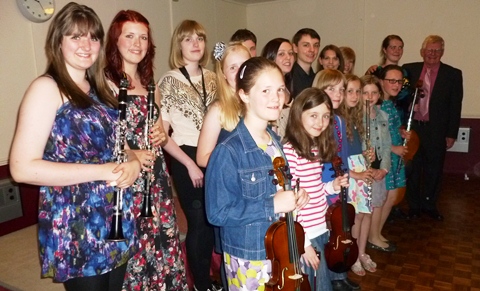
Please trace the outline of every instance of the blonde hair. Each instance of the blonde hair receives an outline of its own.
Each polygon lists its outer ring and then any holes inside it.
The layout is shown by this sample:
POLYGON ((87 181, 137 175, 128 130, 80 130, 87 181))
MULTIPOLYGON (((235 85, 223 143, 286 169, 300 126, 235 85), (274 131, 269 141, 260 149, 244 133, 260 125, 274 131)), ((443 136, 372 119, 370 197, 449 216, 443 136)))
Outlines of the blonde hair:
POLYGON ((312 87, 320 88, 320 89, 324 90, 329 86, 333 86, 338 84, 343 81, 344 85, 345 88, 346 84, 346 80, 345 77, 341 71, 337 70, 327 69, 323 69, 317 73, 312 84, 312 87))
POLYGON ((193 20, 184 20, 177 26, 173 34, 171 41, 171 45, 169 62, 171 69, 177 69, 181 67, 185 66, 185 64, 181 50, 181 43, 185 38, 190 36, 196 33, 199 37, 203 37, 205 42, 205 49, 204 54, 200 60, 198 64, 204 67, 208 64, 209 60, 209 54, 207 50, 207 39, 205 30, 203 26, 197 22, 193 20))
POLYGON ((226 60, 230 54, 237 53, 245 53, 248 58, 250 58, 250 52, 241 42, 231 42, 225 50, 220 60, 215 62, 215 69, 217 84, 217 97, 216 102, 218 102, 220 113, 220 124, 222 128, 228 131, 232 131, 237 125, 240 119, 241 111, 240 101, 235 93, 235 88, 232 89, 225 78, 223 68, 226 60))
POLYGON ((437 35, 430 35, 426 37, 422 44, 422 47, 420 48, 425 49, 427 45, 427 44, 432 43, 441 43, 442 47, 443 50, 444 48, 445 43, 443 38, 441 36, 437 35))
MULTIPOLYGON (((361 96, 359 101, 355 107, 348 107, 347 102, 342 103, 339 108, 339 114, 345 119, 347 124, 346 128, 347 138, 351 141, 353 141, 353 128, 357 128, 356 129, 361 139, 365 138, 364 137, 365 131, 363 124, 363 105, 361 101, 361 96)), ((348 89, 348 83, 356 81, 360 82, 360 90, 363 88, 364 84, 362 80, 357 76, 352 74, 348 74, 344 77, 346 77, 346 86, 348 89)))

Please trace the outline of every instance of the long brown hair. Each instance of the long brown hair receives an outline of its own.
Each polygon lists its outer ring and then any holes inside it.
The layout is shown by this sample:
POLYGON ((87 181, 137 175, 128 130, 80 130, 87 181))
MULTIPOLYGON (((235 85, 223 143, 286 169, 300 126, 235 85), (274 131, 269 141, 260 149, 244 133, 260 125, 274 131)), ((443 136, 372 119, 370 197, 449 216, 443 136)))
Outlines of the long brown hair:
POLYGON ((131 10, 120 10, 114 18, 107 33, 106 47, 107 65, 105 69, 105 73, 108 79, 109 79, 118 87, 123 76, 123 59, 117 45, 118 39, 122 32, 123 26, 126 22, 140 23, 145 25, 148 31, 148 48, 145 56, 138 65, 137 71, 140 77, 141 84, 145 87, 152 81, 154 73, 153 74, 154 68, 153 62, 155 55, 155 45, 154 45, 148 20, 141 13, 131 10))
POLYGON ((335 156, 337 147, 335 139, 333 135, 333 128, 334 118, 332 102, 326 92, 318 88, 313 87, 303 90, 296 98, 291 107, 286 129, 285 138, 286 141, 290 142, 298 155, 306 159, 311 160, 329 161, 335 156), (330 123, 318 137, 312 138, 305 129, 302 120, 302 112, 325 103, 330 112, 330 123), (311 153, 313 148, 318 148, 319 156, 312 156, 311 153))
POLYGON ((93 38, 97 38, 100 42, 100 49, 98 58, 92 66, 86 70, 86 77, 91 87, 95 90, 100 101, 111 107, 116 107, 117 102, 107 84, 103 69, 105 63, 104 38, 104 31, 100 19, 91 7, 70 2, 59 11, 54 18, 49 27, 46 40, 45 49, 47 60, 47 67, 45 75, 50 75, 56 82, 60 92, 64 96, 75 106, 81 108, 86 108, 95 103, 86 93, 81 90, 68 73, 61 47, 62 41, 64 37, 77 33, 81 35, 87 35, 89 32, 93 38))
MULTIPOLYGON (((359 101, 355 107, 348 107, 346 100, 340 105, 339 109, 339 113, 346 121, 347 126, 346 127, 346 131, 347 137, 349 141, 353 141, 353 131, 355 127, 361 139, 365 138, 364 137, 365 131, 363 124, 363 109, 362 96, 360 96, 359 101)), ((364 85, 362 81, 358 76, 351 74, 346 74, 347 86, 348 91, 348 83, 351 82, 358 81, 360 84, 360 91, 364 85)))
POLYGON ((387 35, 389 36, 385 37, 381 44, 380 55, 381 58, 380 65, 384 65, 386 61, 386 55, 384 51, 385 50, 389 47, 391 39, 392 40, 397 40, 401 42, 402 42, 402 46, 404 44, 403 40, 400 36, 396 35, 387 35))

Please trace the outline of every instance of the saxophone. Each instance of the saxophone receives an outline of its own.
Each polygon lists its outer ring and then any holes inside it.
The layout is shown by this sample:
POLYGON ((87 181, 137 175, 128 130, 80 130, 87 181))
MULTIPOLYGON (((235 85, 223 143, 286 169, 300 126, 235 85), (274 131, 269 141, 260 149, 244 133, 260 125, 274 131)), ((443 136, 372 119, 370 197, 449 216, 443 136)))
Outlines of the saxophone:
MULTIPOLYGON (((365 100, 366 110, 365 118, 366 120, 365 134, 366 138, 365 137, 366 150, 364 156, 366 163, 366 170, 370 169, 372 161, 371 162, 370 155, 371 148, 370 131, 370 100, 365 100)), ((371 209, 372 191, 372 182, 373 181, 370 180, 366 181, 367 185, 367 205, 369 209, 371 209)))
MULTIPOLYGON (((114 151, 114 155, 117 165, 127 161, 127 155, 125 151, 126 135, 127 124, 126 117, 127 101, 126 103, 127 89, 129 84, 128 80, 125 78, 120 81, 118 98, 119 106, 119 115, 115 130, 116 138, 114 151)), ((113 209, 114 211, 112 219, 111 231, 107 239, 109 241, 124 241, 125 239, 123 234, 122 221, 122 209, 124 189, 117 187, 114 193, 113 209)))
MULTIPOLYGON (((147 87, 148 92, 147 99, 147 114, 144 127, 143 136, 144 140, 142 148, 144 150, 146 150, 152 153, 155 159, 157 157, 157 153, 156 148, 152 146, 150 136, 150 129, 154 126, 155 122, 154 116, 155 102, 155 92, 156 86, 153 80, 147 87)), ((142 202, 141 217, 153 217, 153 213, 152 209, 153 205, 153 196, 151 192, 152 188, 152 180, 154 179, 153 164, 149 170, 149 171, 144 172, 144 190, 142 202)))

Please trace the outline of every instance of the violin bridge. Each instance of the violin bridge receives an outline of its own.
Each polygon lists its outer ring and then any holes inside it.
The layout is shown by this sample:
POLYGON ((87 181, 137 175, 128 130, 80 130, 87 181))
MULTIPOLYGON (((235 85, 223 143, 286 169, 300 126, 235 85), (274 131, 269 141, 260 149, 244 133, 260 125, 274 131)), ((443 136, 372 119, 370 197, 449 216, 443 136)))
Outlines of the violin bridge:
POLYGON ((296 274, 288 276, 289 279, 294 280, 298 280, 302 278, 302 275, 298 274, 296 274))
POLYGON ((353 242, 349 239, 344 240, 340 241, 344 244, 350 244, 353 242))

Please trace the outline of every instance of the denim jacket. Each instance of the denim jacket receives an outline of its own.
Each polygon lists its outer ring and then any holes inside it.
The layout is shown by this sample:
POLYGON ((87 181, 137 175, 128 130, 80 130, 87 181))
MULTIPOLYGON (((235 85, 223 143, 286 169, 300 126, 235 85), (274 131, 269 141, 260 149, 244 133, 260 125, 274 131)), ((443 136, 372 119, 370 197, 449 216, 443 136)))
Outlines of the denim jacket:
MULTIPOLYGON (((266 260, 266 255, 264 239, 268 227, 280 217, 274 213, 273 195, 278 191, 273 182, 274 176, 268 173, 273 169, 271 157, 258 147, 246 127, 242 118, 234 130, 221 142, 215 148, 209 160, 206 175, 206 211, 209 222, 220 227, 220 233, 223 251, 237 257, 249 260, 266 260)), ((282 148, 275 133, 267 129, 277 147, 281 150, 282 148)))
MULTIPOLYGON (((377 156, 381 161, 380 165, 380 169, 384 169, 390 172, 391 166, 391 148, 392 144, 391 139, 389 128, 389 118, 388 114, 377 106, 373 106, 373 108, 376 112, 376 118, 370 121, 370 139, 372 147, 374 147, 377 156)), ((364 117, 363 122, 366 129, 366 121, 364 117)), ((363 150, 365 150, 365 143, 363 146, 363 150)))

